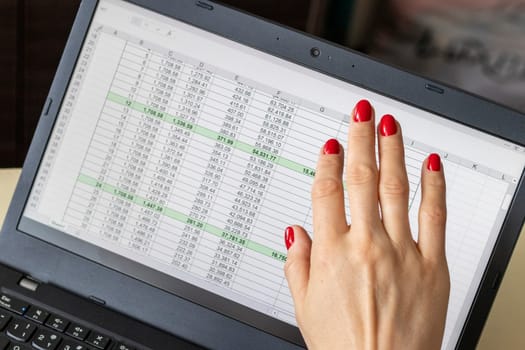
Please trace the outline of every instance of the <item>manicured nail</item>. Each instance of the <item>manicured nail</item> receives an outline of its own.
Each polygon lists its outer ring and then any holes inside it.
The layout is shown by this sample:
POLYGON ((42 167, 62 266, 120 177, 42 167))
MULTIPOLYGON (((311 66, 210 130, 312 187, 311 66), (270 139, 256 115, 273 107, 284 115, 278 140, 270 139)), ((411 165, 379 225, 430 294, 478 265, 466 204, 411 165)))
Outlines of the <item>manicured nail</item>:
POLYGON ((427 169, 431 171, 440 171, 441 169, 441 162, 439 154, 433 153, 429 155, 427 165, 427 169))
POLYGON ((380 122, 379 128, 381 136, 389 136, 393 135, 397 133, 397 127, 396 122, 393 116, 389 114, 383 116, 380 122))
POLYGON ((372 116, 372 108, 368 100, 360 100, 356 105, 354 112, 353 118, 355 122, 363 122, 370 121, 372 116))
POLYGON ((285 244, 288 251, 294 242, 295 237, 294 236, 294 232, 293 227, 287 227, 285 230, 285 236, 284 234, 285 244))
POLYGON ((339 154, 340 150, 340 146, 338 140, 334 139, 331 139, 327 141, 324 146, 323 153, 326 155, 330 155, 339 154))

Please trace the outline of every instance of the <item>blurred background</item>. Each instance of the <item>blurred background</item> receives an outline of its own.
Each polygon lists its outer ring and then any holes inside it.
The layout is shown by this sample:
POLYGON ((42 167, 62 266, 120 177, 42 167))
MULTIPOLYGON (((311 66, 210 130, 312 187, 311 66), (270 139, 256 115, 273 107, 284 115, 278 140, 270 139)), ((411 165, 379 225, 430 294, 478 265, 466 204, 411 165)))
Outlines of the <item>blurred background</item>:
MULTIPOLYGON (((525 112, 525 7, 525 0, 290 0, 223 0, 222 2, 274 21, 360 51, 403 68, 472 92, 525 112)), ((21 167, 80 0, 0 0, 0 100, 0 167, 21 167)))
MULTIPOLYGON (((525 0, 223 0, 222 2, 276 22, 301 30, 362 52, 402 68, 466 90, 518 110, 525 112, 525 0)), ((21 167, 75 15, 80 0, 0 0, 0 152, 0 168, 21 167)), ((504 280, 477 349, 525 349, 525 333, 523 329, 525 322, 523 293, 517 292, 525 290, 525 279, 521 278, 525 263, 525 254, 515 254, 506 274, 514 278, 504 280)))

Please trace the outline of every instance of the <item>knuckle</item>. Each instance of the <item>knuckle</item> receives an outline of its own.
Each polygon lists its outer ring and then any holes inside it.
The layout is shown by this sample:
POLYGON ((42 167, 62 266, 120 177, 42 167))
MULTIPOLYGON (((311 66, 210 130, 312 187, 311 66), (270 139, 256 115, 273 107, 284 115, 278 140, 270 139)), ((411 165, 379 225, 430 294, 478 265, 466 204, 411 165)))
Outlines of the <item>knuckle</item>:
POLYGON ((440 176, 427 176, 425 183, 425 188, 426 186, 429 190, 434 191, 444 192, 446 188, 445 179, 440 176))
POLYGON ((342 161, 340 157, 328 156, 321 156, 318 162, 318 166, 321 167, 331 169, 337 169, 341 167, 342 161))
POLYGON ((447 214, 446 208, 440 206, 434 205, 432 206, 422 206, 421 209, 421 213, 422 219, 430 223, 431 224, 441 224, 445 222, 446 222, 447 214))
POLYGON ((432 260, 434 261, 428 261, 426 266, 424 268, 424 276, 429 280, 429 284, 436 286, 441 286, 439 287, 448 292, 450 289, 451 284, 449 271, 447 266, 446 261, 436 260, 438 261, 432 260))
POLYGON ((316 250, 312 254, 312 266, 315 266, 316 269, 325 273, 331 270, 336 263, 337 259, 342 256, 336 253, 340 247, 339 247, 332 242, 321 246, 318 246, 316 250))
MULTIPOLYGON (((387 150, 391 150, 390 151, 404 156, 405 151, 405 147, 403 143, 403 139, 401 134, 397 133, 398 138, 393 138, 392 140, 393 142, 388 145, 387 150)), ((404 158, 405 157, 401 158, 404 159, 404 158)))
POLYGON ((353 248, 352 255, 353 259, 361 265, 375 265, 378 257, 377 251, 377 247, 371 240, 367 239, 361 239, 357 241, 356 240, 353 248))
POLYGON ((316 256, 315 263, 316 267, 322 271, 329 271, 332 266, 334 265, 334 261, 331 254, 325 253, 327 254, 320 254, 316 256))
POLYGON ((376 261, 377 260, 373 250, 369 249, 369 247, 361 246, 353 251, 353 258, 358 264, 362 266, 371 265, 375 265, 376 261))
POLYGON ((381 148, 381 152, 382 154, 386 154, 390 156, 401 157, 404 159, 405 148, 401 138, 390 138, 387 140, 391 142, 389 142, 381 148))
POLYGON ((340 193, 343 189, 342 182, 338 179, 331 177, 326 177, 328 178, 316 179, 312 187, 312 199, 316 199, 331 196, 340 193))
POLYGON ((377 171, 374 167, 367 165, 361 164, 359 165, 348 166, 346 177, 349 186, 358 185, 356 186, 366 184, 377 181, 377 171))
POLYGON ((380 192, 384 195, 391 196, 404 196, 402 197, 408 196, 409 192, 409 187, 408 182, 405 178, 393 177, 389 177, 380 180, 379 188, 380 192))
POLYGON ((380 268, 384 270, 388 270, 396 266, 399 266, 404 257, 402 257, 399 251, 388 238, 379 236, 378 237, 377 232, 368 232, 372 236, 363 236, 365 237, 352 241, 354 242, 352 251, 352 255, 355 262, 362 266, 366 266, 376 268, 380 268))
POLYGON ((350 134, 350 138, 356 142, 357 143, 368 142, 372 142, 375 136, 375 132, 374 128, 370 125, 359 123, 352 128, 351 127, 350 134))

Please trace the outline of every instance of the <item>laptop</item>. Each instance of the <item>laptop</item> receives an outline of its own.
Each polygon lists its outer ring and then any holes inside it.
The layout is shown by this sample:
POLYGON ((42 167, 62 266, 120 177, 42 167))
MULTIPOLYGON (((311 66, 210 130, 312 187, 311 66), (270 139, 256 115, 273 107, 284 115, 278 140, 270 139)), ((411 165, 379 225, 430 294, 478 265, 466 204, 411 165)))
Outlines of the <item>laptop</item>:
POLYGON ((370 99, 378 115, 393 114, 402 124, 410 184, 410 219, 413 232, 417 232, 417 212, 420 201, 420 168, 425 156, 434 151, 442 155, 447 181, 448 217, 446 246, 452 286, 442 349, 474 349, 525 218, 525 115, 447 86, 394 68, 352 51, 209 1, 83 0, 42 114, 0 237, 0 348, 16 349, 297 349, 305 347, 294 317, 293 304, 283 271, 286 254, 282 232, 289 224, 300 224, 312 233, 310 192, 318 151, 326 140, 335 136, 344 145, 350 112, 359 99, 370 99))

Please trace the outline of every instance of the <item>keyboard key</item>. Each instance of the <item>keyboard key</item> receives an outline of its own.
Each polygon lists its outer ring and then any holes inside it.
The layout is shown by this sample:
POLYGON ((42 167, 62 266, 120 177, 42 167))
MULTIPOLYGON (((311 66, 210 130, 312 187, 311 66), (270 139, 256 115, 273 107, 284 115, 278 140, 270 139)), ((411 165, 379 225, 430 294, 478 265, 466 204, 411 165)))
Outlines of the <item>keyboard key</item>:
POLYGON ((46 329, 39 329, 35 334, 32 341, 32 345, 35 349, 42 350, 54 350, 60 341, 61 339, 59 335, 46 329))
POLYGON ((4 350, 5 348, 8 344, 9 343, 9 339, 4 336, 5 335, 0 335, 0 350, 4 350))
POLYGON ((22 319, 14 318, 9 324, 6 331, 7 335, 11 338, 17 341, 23 342, 27 342, 33 333, 36 329, 35 325, 22 319))
POLYGON ((71 323, 67 329, 66 334, 71 336, 81 341, 83 341, 86 337, 89 332, 89 329, 81 325, 75 323, 71 323))
POLYGON ((56 350, 90 350, 87 346, 70 340, 64 340, 56 350))
POLYGON ((8 310, 13 312, 19 315, 22 315, 27 310, 29 305, 26 303, 20 300, 5 294, 0 294, 0 307, 1 307, 8 310))
POLYGON ((49 312, 46 311, 38 307, 34 306, 30 306, 29 311, 28 309, 27 313, 23 316, 39 324, 43 324, 49 315, 49 312))
MULTIPOLYGON (((6 312, 0 310, 0 331, 4 329, 4 328, 7 324, 11 318, 11 316, 6 312)), ((2 346, 1 348, 0 346, 0 350, 3 350, 2 346)))
POLYGON ((61 316, 60 316, 53 314, 47 321, 45 324, 48 327, 60 332, 64 332, 70 322, 66 319, 61 316))
POLYGON ((33 350, 30 347, 22 344, 16 344, 12 343, 4 350, 33 350))
POLYGON ((89 344, 94 346, 99 349, 106 349, 109 343, 110 338, 106 336, 99 333, 93 332, 91 332, 89 336, 87 338, 85 342, 89 344))
POLYGON ((112 350, 135 350, 135 348, 133 348, 122 343, 117 343, 113 346, 112 350))

